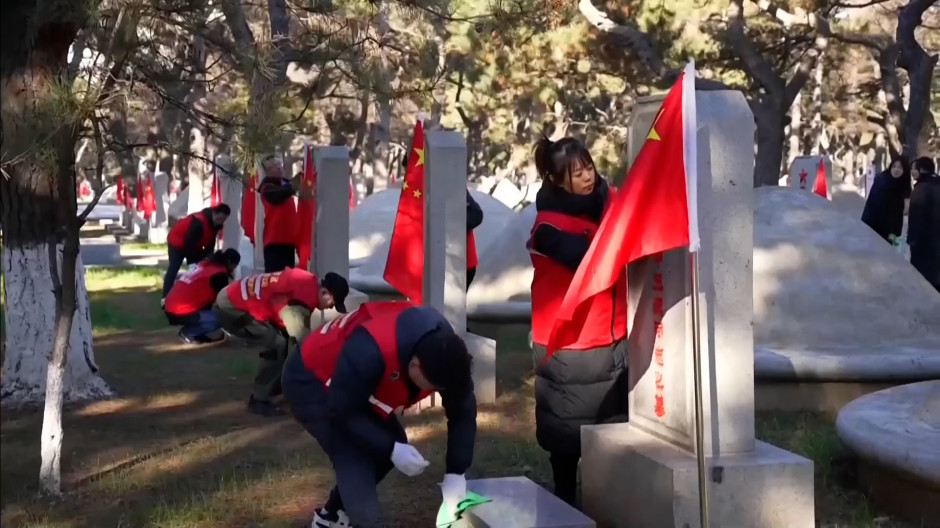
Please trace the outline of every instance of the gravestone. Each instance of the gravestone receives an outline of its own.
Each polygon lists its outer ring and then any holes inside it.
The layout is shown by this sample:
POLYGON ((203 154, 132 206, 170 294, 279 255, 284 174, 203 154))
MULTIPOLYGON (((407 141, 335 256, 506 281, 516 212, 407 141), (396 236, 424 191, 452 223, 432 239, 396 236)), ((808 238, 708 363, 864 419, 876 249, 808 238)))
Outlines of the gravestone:
POLYGON ((240 219, 241 200, 243 185, 239 174, 233 170, 233 164, 228 156, 221 155, 216 157, 216 162, 219 167, 219 184, 222 203, 227 204, 231 209, 231 213, 224 223, 223 228, 221 248, 239 250, 240 243, 243 235, 240 219))
POLYGON ((454 527, 494 528, 595 528, 595 522, 532 481, 525 477, 509 477, 473 480, 467 481, 467 489, 490 499, 492 501, 469 509, 454 527))
POLYGON ((789 187, 804 190, 808 192, 813 192, 819 166, 822 159, 828 190, 831 197, 834 182, 832 175, 832 161, 828 156, 812 155, 807 156, 799 156, 794 159, 790 166, 789 175, 789 187))
MULTIPOLYGON (((330 272, 334 272, 348 279, 349 275, 349 209, 348 204, 350 173, 349 150, 344 146, 315 147, 313 155, 317 178, 315 191, 316 209, 316 216, 311 244, 312 254, 308 266, 319 278, 330 272)), ((348 312, 354 310, 369 298, 359 291, 351 289, 345 301, 348 312)), ((312 328, 336 318, 339 314, 333 309, 318 312, 312 315, 312 328)))
MULTIPOLYGON (((698 188, 701 249, 695 257, 699 260, 704 430, 711 526, 813 528, 814 524, 813 462, 754 439, 753 279, 751 265, 753 249, 753 117, 742 94, 731 91, 697 92, 698 126, 698 188)), ((630 423, 582 427, 583 510, 602 527, 699 527, 698 480, 695 446, 692 346, 691 267, 686 248, 641 260, 628 267, 630 403, 630 423)), ((636 108, 654 105, 654 115, 662 101, 639 100, 636 108)))
POLYGON ((468 349, 473 356, 473 377, 478 403, 494 403, 496 398, 496 341, 466 332, 466 238, 467 150, 465 140, 459 133, 451 131, 429 131, 426 138, 425 172, 424 259, 423 303, 437 308, 448 320, 459 335, 463 336, 468 349))
MULTIPOLYGON (((264 271, 263 237, 265 212, 260 192, 255 192, 255 216, 254 237, 253 268, 255 273, 260 273, 264 271)), ((265 173, 261 162, 259 161, 256 165, 257 178, 255 183, 256 189, 260 186, 261 181, 265 178, 265 173)))
POLYGON ((167 241, 168 227, 168 219, 167 212, 168 204, 169 176, 166 172, 160 171, 153 174, 153 188, 155 199, 155 208, 152 225, 148 238, 151 243, 163 243, 167 241))

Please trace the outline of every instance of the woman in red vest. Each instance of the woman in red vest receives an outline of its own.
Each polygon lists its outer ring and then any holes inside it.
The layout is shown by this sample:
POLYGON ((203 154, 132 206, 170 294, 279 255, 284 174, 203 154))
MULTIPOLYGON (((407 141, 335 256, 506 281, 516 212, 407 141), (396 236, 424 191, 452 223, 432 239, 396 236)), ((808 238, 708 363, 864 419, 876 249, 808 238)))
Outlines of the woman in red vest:
POLYGON ((259 355, 261 359, 252 394, 248 403, 249 411, 265 416, 282 416, 284 412, 272 401, 281 391, 281 373, 291 342, 300 342, 309 330, 311 311, 319 309, 323 310, 334 308, 341 313, 346 313, 345 300, 350 290, 346 279, 335 273, 327 273, 320 281, 316 275, 302 269, 288 268, 281 272, 252 275, 233 283, 217 296, 213 309, 226 332, 263 348, 259 355))
POLYGON ((429 463, 409 442, 396 414, 439 390, 447 420, 448 435, 444 477, 441 486, 444 504, 451 514, 466 494, 465 473, 472 461, 476 431, 476 405, 471 374, 472 358, 463 341, 437 309, 404 301, 366 302, 357 309, 314 330, 288 358, 284 369, 283 388, 295 417, 318 442, 331 461, 337 481, 325 505, 314 512, 311 528, 345 527, 374 528, 388 526, 382 522, 376 487, 393 467, 410 477, 423 473, 429 463))
POLYGON ((597 174, 590 154, 581 142, 571 137, 554 142, 543 137, 535 150, 536 166, 544 182, 536 197, 537 216, 527 245, 534 268, 531 293, 533 346, 536 360, 536 434, 540 446, 549 452, 556 495, 573 506, 576 501, 578 466, 581 452, 580 429, 583 425, 625 420, 627 395, 626 360, 626 272, 608 294, 597 295, 591 303, 574 315, 582 324, 579 335, 545 361, 546 345, 558 310, 576 270, 588 249, 612 194, 608 182, 597 174))
POLYGON ((299 235, 299 229, 296 204, 294 200, 295 191, 289 179, 283 177, 283 167, 277 159, 272 156, 263 161, 265 177, 260 183, 258 190, 260 194, 264 212, 263 243, 264 270, 267 274, 294 267, 296 260, 296 241, 299 235))
POLYGON ((163 285, 162 296, 164 300, 169 293, 175 281, 184 260, 191 264, 198 263, 213 253, 216 239, 226 220, 231 213, 230 207, 225 203, 210 207, 184 217, 172 227, 167 237, 168 255, 168 263, 163 285))
POLYGON ((164 310, 170 324, 182 326, 178 335, 186 344, 219 342, 224 339, 224 334, 220 333, 221 326, 212 309, 217 296, 229 283, 240 261, 240 254, 234 248, 223 251, 218 251, 179 277, 171 289, 165 300, 164 310))

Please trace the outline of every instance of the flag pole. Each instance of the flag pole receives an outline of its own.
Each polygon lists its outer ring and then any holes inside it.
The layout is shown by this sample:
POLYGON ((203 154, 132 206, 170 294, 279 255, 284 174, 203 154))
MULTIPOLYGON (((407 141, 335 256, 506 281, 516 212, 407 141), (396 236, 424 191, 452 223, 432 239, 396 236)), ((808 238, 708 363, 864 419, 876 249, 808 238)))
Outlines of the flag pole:
POLYGON ((695 420, 696 454, 698 469, 698 485, 700 520, 701 528, 709 528, 709 507, 708 503, 706 461, 704 442, 704 414, 702 372, 700 297, 700 289, 699 260, 696 253, 691 253, 692 275, 692 300, 693 326, 693 364, 695 420))

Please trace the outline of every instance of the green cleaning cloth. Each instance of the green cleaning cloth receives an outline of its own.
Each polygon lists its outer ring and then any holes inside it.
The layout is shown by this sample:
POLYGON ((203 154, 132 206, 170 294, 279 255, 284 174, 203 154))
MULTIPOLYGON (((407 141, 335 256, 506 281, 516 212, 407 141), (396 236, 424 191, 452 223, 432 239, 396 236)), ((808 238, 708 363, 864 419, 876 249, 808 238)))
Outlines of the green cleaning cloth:
POLYGON ((459 519, 465 511, 471 508, 487 502, 491 502, 491 499, 482 496, 471 491, 467 491, 465 498, 457 505, 456 515, 452 516, 448 515, 448 510, 443 502, 437 515, 436 524, 437 528, 446 528, 459 519))

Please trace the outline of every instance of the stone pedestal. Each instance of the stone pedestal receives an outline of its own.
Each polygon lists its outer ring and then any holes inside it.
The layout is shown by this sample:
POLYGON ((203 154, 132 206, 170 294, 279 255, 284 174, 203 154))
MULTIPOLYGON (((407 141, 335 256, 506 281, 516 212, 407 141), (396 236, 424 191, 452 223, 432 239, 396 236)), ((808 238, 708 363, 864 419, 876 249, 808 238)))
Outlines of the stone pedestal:
MULTIPOLYGON (((809 528, 814 526, 812 461, 754 441, 753 250, 753 192, 752 188, 754 119, 740 92, 715 91, 697 93, 698 133, 698 196, 701 249, 698 253, 704 428, 704 448, 707 459, 711 526, 750 528, 809 528)), ((628 267, 629 315, 630 423, 582 428, 583 510, 603 527, 695 528, 699 527, 692 350, 691 259, 685 248, 636 261, 628 267)), ((639 100, 638 106, 661 105, 661 100, 639 100)), ((645 138, 646 132, 631 137, 645 138)))
POLYGON ((495 340, 466 333, 466 238, 467 150, 465 140, 459 133, 450 131, 430 131, 426 135, 425 176, 424 271, 423 302, 440 310, 459 334, 466 336, 467 345, 474 359, 473 376, 478 403, 494 403, 496 398, 495 373, 495 340))
POLYGON ((467 489, 491 499, 491 502, 471 508, 453 528, 594 528, 595 522, 524 476, 502 478, 471 480, 467 482, 467 489))

